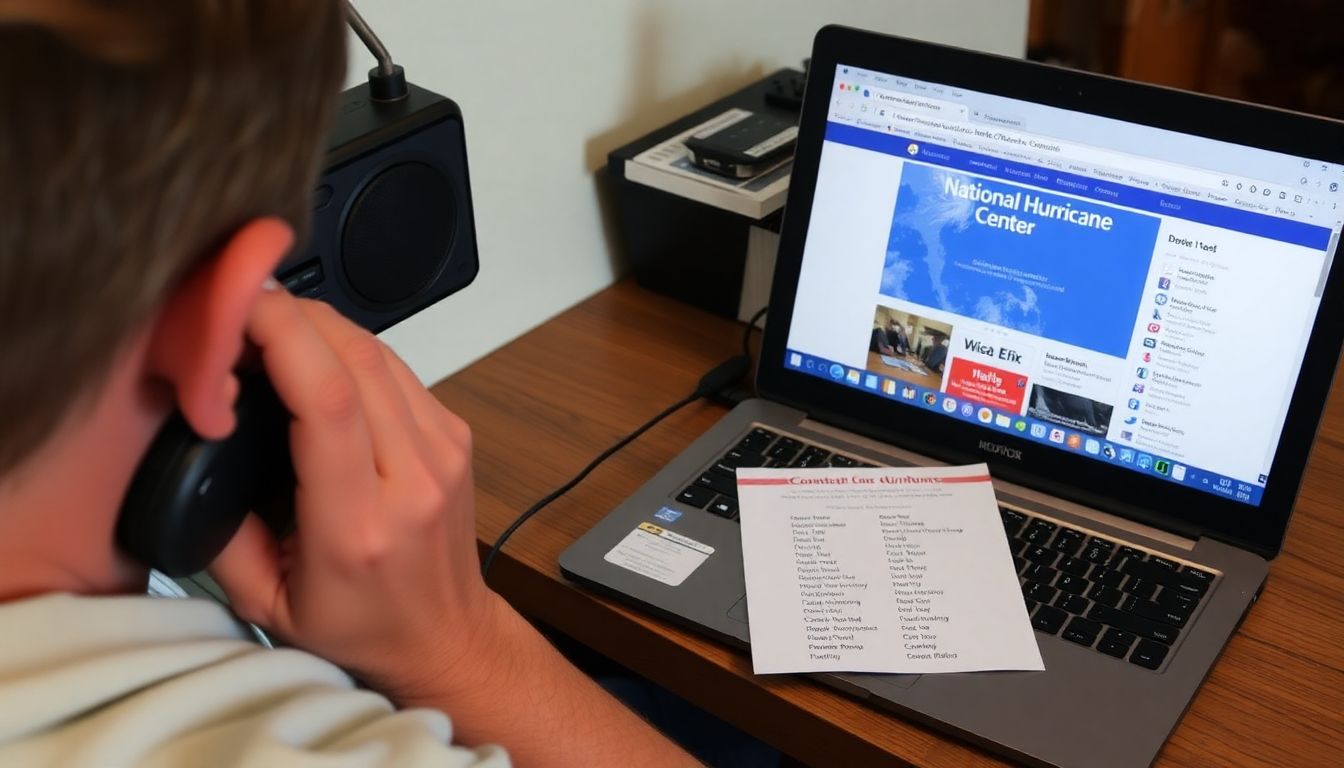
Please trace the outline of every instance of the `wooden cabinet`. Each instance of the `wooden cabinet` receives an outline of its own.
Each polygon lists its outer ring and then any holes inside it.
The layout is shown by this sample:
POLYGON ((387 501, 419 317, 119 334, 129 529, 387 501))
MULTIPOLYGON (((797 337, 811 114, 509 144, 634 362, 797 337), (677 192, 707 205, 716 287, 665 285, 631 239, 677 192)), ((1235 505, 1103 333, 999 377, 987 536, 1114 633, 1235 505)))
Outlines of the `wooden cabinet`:
POLYGON ((1344 3, 1331 0, 1095 0, 1032 0, 1028 44, 1030 57, 1129 78, 1336 117, 1344 118, 1344 46, 1337 32, 1344 26, 1344 3))

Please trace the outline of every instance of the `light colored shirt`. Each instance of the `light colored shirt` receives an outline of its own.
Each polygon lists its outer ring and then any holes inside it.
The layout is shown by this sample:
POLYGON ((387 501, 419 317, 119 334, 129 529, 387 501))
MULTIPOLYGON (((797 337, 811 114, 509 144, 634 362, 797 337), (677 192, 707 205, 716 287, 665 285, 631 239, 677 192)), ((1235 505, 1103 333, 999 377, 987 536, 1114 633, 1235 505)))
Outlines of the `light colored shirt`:
POLYGON ((218 604, 196 599, 49 595, 0 605, 0 766, 58 766, 106 768, 120 766, 279 766, 335 768, 385 766, 446 766, 450 768, 507 768, 509 758, 496 746, 468 749, 451 745, 451 721, 441 712, 425 709, 399 711, 382 695, 356 688, 351 678, 330 662, 294 649, 267 650, 249 641, 247 632, 218 604))

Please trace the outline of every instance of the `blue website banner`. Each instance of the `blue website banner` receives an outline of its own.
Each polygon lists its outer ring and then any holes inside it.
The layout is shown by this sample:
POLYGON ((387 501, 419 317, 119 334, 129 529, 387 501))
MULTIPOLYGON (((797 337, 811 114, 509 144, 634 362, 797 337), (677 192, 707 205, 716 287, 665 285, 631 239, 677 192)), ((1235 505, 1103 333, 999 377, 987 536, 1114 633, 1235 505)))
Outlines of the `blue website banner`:
POLYGON ((1263 237, 1324 251, 1330 242, 1331 231, 1327 228, 1156 191, 1069 173, 935 144, 931 144, 894 134, 887 134, 828 121, 824 139, 828 141, 898 156, 948 168, 1036 186, 1042 188, 1263 237))
POLYGON ((907 163, 902 173, 882 277, 881 294, 1118 357, 1126 356, 1160 224, 1159 218, 935 167, 907 163))

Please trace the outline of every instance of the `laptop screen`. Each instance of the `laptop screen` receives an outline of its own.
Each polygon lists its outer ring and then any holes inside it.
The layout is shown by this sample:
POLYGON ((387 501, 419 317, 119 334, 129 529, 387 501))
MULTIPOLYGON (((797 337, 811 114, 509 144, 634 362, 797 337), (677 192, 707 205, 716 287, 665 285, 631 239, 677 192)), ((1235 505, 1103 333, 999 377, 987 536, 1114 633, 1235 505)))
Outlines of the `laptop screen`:
POLYGON ((847 388, 1252 506, 1260 504, 1340 234, 1344 166, 840 64, 836 69, 784 361, 785 367, 847 388))

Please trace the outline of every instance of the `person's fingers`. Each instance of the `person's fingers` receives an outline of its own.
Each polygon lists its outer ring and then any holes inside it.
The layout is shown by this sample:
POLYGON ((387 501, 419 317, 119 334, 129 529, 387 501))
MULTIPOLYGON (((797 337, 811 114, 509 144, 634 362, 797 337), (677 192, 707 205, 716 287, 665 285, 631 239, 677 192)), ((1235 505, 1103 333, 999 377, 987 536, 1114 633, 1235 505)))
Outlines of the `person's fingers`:
POLYGON ((260 349, 266 373, 282 402, 293 418, 290 431, 291 452, 299 487, 307 503, 296 506, 298 529, 304 537, 317 536, 326 547, 343 540, 342 524, 306 519, 310 514, 319 517, 324 511, 341 510, 346 517, 372 513, 377 499, 377 478, 373 470, 373 454, 359 389, 345 366, 301 309, 298 300, 279 290, 262 293, 249 318, 248 335, 260 349))
POLYGON ((424 446, 407 400, 407 394, 398 383, 384 356, 385 345, 370 333, 347 320, 328 305, 316 302, 301 302, 301 309, 348 369, 359 392, 372 445, 374 464, 380 476, 387 478, 414 471, 423 464, 424 446))
POLYGON ((225 592, 235 613, 245 621, 286 634, 290 626, 280 549, 264 522, 256 514, 248 513, 237 533, 207 570, 225 592))
POLYGON ((422 426, 433 449, 441 454, 448 452, 470 454, 472 445, 470 428, 462 419, 443 406, 428 389, 424 387, 406 363, 389 348, 384 345, 383 350, 385 360, 394 377, 404 392, 413 418, 422 426))

